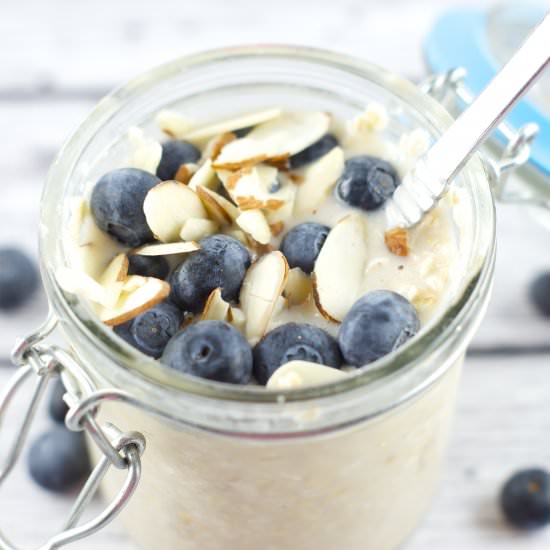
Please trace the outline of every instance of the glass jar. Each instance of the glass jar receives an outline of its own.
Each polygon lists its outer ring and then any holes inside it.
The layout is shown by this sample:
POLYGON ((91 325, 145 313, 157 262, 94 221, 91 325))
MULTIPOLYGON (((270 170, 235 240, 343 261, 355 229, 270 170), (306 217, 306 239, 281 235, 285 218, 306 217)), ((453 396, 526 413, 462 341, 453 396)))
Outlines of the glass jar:
MULTIPOLYGON (((66 238, 72 198, 77 197, 124 153, 126 129, 133 125, 148 127, 159 109, 175 106, 184 114, 206 119, 278 104, 285 107, 328 110, 344 120, 362 111, 370 100, 386 105, 392 119, 385 136, 395 142, 403 132, 421 127, 436 139, 452 121, 450 115, 435 101, 406 80, 357 59, 312 49, 261 46, 221 50, 181 59, 142 75, 104 99, 64 147, 51 169, 43 197, 41 225, 41 259, 45 287, 55 315, 80 369, 102 395, 97 419, 142 432, 147 442, 140 485, 123 517, 128 533, 144 548, 178 548, 184 550, 246 550, 290 548, 328 550, 337 548, 382 550, 398 548, 423 517, 436 487, 445 450, 464 353, 486 309, 492 279, 495 253, 494 206, 484 160, 476 154, 458 178, 466 198, 462 208, 469 221, 460 235, 461 273, 448 308, 418 335, 395 353, 335 383, 319 387, 274 393, 255 386, 230 386, 176 374, 130 348, 99 322, 85 301, 63 292, 55 280, 55 270, 70 263, 66 238)), ((103 484, 104 493, 114 499, 121 482, 109 474, 103 484)), ((67 421, 93 406, 73 402, 67 421)))

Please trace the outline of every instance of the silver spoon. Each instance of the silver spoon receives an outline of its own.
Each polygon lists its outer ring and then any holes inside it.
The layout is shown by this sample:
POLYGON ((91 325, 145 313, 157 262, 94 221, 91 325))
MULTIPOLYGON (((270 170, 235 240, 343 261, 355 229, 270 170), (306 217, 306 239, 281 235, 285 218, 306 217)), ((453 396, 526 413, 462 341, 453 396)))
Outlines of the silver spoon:
POLYGON ((514 55, 467 109, 456 120, 441 137, 418 161, 413 169, 404 177, 402 182, 386 205, 388 226, 409 228, 415 225, 435 206, 450 182, 489 135, 491 131, 535 82, 550 62, 550 14, 547 14, 514 55))

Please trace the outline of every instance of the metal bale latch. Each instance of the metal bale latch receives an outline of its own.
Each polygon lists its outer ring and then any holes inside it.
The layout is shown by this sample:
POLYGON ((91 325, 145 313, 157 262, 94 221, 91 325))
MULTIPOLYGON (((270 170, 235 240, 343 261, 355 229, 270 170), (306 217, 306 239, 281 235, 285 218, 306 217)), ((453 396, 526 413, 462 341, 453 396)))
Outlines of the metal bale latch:
MULTIPOLYGON (((18 461, 40 401, 50 380, 56 376, 62 376, 67 392, 64 397, 70 408, 66 420, 67 427, 74 431, 85 431, 100 449, 103 456, 90 475, 79 494, 62 531, 36 550, 54 550, 95 533, 112 521, 124 508, 137 488, 141 473, 141 457, 145 449, 145 437, 137 432, 123 432, 111 424, 99 424, 96 417, 102 401, 108 398, 118 397, 116 390, 98 391, 91 380, 68 352, 58 347, 45 345, 44 339, 52 333, 58 324, 52 313, 37 331, 18 343, 12 355, 13 362, 20 366, 0 396, 0 429, 10 404, 15 398, 18 391, 34 374, 38 377, 33 394, 29 402, 16 438, 9 447, 7 454, 0 466, 0 488, 18 461), (122 487, 115 498, 98 516, 79 526, 79 521, 111 466, 128 472, 122 487)), ((0 530, 0 550, 20 550, 19 546, 13 545, 0 530)))

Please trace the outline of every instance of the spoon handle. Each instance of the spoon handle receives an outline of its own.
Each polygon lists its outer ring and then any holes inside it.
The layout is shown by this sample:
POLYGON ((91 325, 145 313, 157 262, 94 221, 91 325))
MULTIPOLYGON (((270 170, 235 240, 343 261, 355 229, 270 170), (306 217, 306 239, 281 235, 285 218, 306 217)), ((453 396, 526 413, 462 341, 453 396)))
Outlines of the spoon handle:
POLYGON ((515 54, 472 103, 425 155, 426 168, 439 179, 450 181, 467 161, 472 153, 485 141, 493 128, 500 122, 513 106, 533 84, 550 62, 550 13, 539 24, 515 54))

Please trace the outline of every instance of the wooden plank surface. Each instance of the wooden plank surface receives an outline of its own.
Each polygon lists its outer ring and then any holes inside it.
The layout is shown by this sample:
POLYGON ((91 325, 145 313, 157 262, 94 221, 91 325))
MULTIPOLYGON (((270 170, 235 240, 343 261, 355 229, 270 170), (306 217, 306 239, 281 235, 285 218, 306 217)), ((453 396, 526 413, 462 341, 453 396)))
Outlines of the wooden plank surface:
MULTIPOLYGON (((317 0, 263 2, 210 0, 202 2, 135 1, 22 0, 4 7, 0 20, 0 167, 2 195, 0 201, 0 243, 17 243, 35 254, 40 191, 49 163, 68 134, 74 130, 100 96, 117 84, 151 66, 186 53, 238 43, 282 42, 326 47, 361 56, 417 80, 425 73, 420 44, 436 15, 457 2, 428 0, 409 1, 317 0)), ((550 533, 532 537, 518 536, 504 527, 493 502, 501 482, 512 470, 533 464, 550 465, 548 381, 550 374, 550 353, 537 355, 533 352, 550 348, 550 320, 539 318, 526 297, 528 281, 542 269, 550 269, 549 233, 532 220, 524 208, 502 205, 498 211, 499 249, 493 297, 486 318, 472 344, 472 356, 467 362, 448 465, 439 495, 428 518, 407 546, 407 550, 423 550, 431 546, 447 550, 548 549, 550 533)), ((71 500, 52 496, 35 489, 21 466, 0 494, 0 524, 8 532, 36 545, 60 525, 71 500)), ((42 294, 15 316, 0 315, 0 387, 13 370, 5 365, 15 337, 28 332, 46 313, 46 300, 42 294)), ((132 549, 116 524, 88 541, 78 542, 76 548, 132 549)), ((493 2, 470 0, 459 5, 489 6, 493 2)), ((6 443, 4 432, 0 440, 0 454, 6 443)), ((6 431, 15 430, 13 422, 7 422, 6 431)))

